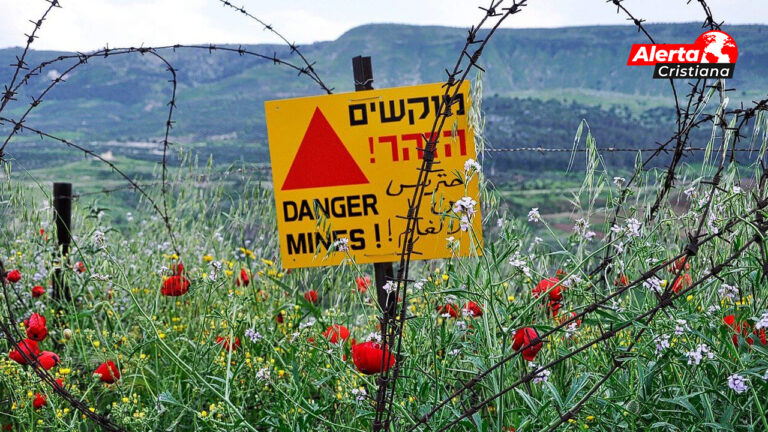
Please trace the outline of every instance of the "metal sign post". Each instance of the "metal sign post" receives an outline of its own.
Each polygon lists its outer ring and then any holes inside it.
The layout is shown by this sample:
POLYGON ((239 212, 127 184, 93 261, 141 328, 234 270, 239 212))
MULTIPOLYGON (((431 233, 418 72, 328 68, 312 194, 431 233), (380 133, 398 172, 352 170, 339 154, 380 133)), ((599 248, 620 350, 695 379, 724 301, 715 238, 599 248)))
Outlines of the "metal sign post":
MULTIPOLYGON (((394 277, 393 264, 389 262, 374 263, 374 272, 377 297, 378 302, 386 317, 394 317, 395 311, 396 299, 391 299, 387 302, 388 294, 384 289, 384 285, 394 277)), ((352 59, 353 69, 353 73, 356 91, 373 90, 373 79, 371 57, 356 56, 352 59)))
POLYGON ((55 300, 60 300, 64 299, 70 301, 71 297, 69 290, 65 283, 62 270, 67 265, 68 261, 67 257, 71 241, 71 220, 72 198, 72 183, 53 183, 53 196, 54 218, 56 229, 57 240, 60 250, 60 267, 55 270, 53 276, 53 296, 55 300))

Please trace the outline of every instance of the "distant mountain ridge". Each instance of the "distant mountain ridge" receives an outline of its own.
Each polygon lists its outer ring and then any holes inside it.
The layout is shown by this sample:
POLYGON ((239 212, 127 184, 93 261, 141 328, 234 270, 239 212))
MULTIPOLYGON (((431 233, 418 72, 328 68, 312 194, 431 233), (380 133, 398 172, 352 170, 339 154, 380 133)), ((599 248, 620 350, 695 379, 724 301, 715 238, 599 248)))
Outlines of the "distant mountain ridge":
MULTIPOLYGON (((480 62, 485 69, 484 96, 515 97, 555 100, 565 106, 577 101, 574 122, 588 117, 596 106, 620 116, 641 118, 645 111, 669 105, 669 83, 651 79, 652 69, 625 66, 631 44, 647 42, 632 26, 594 26, 547 29, 501 29, 485 50, 480 62)), ((214 148, 222 142, 235 142, 253 149, 261 158, 265 153, 264 100, 323 94, 313 82, 291 70, 261 59, 218 52, 180 49, 161 52, 178 71, 179 84, 174 139, 178 142, 205 144, 214 148)), ((51 92, 27 124, 88 143, 153 140, 160 136, 164 126, 166 105, 170 97, 169 76, 162 63, 150 56, 136 54, 93 59, 66 77, 68 81, 51 92)), ((392 87, 445 80, 444 69, 453 65, 466 37, 466 29, 430 26, 375 24, 354 28, 333 41, 299 47, 307 58, 317 62, 315 67, 327 84, 338 92, 353 90, 351 58, 357 55, 372 55, 375 88, 392 87)), ((749 100, 768 93, 768 26, 758 25, 725 26, 740 46, 735 78, 728 83, 739 90, 732 98, 749 100)), ((680 24, 650 24, 646 26, 659 42, 692 43, 702 31, 699 23, 680 24)), ((18 101, 28 101, 68 66, 66 61, 46 69, 42 75, 32 79, 26 93, 18 101)), ((296 61, 285 46, 255 45, 247 49, 296 61)), ((49 51, 31 51, 27 63, 33 65, 65 53, 49 51)), ((10 65, 21 52, 20 48, 0 49, 0 65, 10 65)), ((491 123, 489 127, 500 141, 514 137, 491 123)), ((9 82, 11 68, 0 69, 0 84, 9 82)), ((502 103, 510 116, 519 104, 502 103)), ((573 121, 569 121, 563 136, 573 136, 573 121)), ((18 114, 24 102, 17 102, 8 114, 18 114)), ((528 127, 517 120, 517 136, 528 127)), ((527 146, 544 144, 532 139, 527 146)))

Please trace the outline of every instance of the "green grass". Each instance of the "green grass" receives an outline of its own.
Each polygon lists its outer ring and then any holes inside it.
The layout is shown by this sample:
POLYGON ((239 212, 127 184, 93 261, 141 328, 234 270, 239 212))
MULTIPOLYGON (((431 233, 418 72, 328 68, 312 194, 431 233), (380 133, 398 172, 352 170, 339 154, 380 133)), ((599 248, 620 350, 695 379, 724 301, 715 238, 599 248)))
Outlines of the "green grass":
MULTIPOLYGON (((214 165, 200 167, 190 160, 170 171, 169 209, 178 249, 193 285, 182 297, 163 297, 159 290, 177 259, 163 223, 134 192, 80 198, 75 204, 73 233, 77 242, 68 262, 82 261, 88 270, 84 275, 65 269, 73 300, 56 302, 49 293, 37 300, 28 295, 33 284, 48 285, 55 249, 49 210, 38 211, 50 181, 77 173, 77 191, 92 191, 122 183, 95 162, 86 160, 39 172, 16 172, 2 182, 0 256, 7 266, 21 270, 25 278, 15 286, 10 308, 21 319, 34 310, 47 316, 50 335, 40 346, 61 355, 62 362, 50 371, 89 406, 130 430, 371 430, 373 401, 357 396, 375 394, 375 376, 360 375, 351 360, 350 343, 331 345, 321 334, 330 324, 345 324, 358 342, 376 331, 378 309, 373 288, 362 294, 355 288, 355 276, 372 273, 370 266, 347 265, 335 268, 284 271, 280 266, 272 194, 267 182, 247 177, 213 175, 214 165), (90 374, 104 360, 115 360, 123 377, 115 384, 98 383, 90 374), (215 343, 216 337, 238 337, 243 344, 231 354, 215 343), (309 304, 302 295, 312 288, 321 295, 318 305, 309 304), (248 287, 234 284, 241 268, 253 279, 248 287), (245 336, 247 328, 263 336, 255 341, 245 336)), ((614 374, 563 430, 765 430, 767 349, 759 343, 749 348, 741 338, 735 347, 721 317, 731 313, 751 322, 767 311, 760 252, 753 248, 724 271, 721 280, 707 281, 646 327, 631 318, 657 304, 655 296, 643 286, 632 288, 610 307, 586 317, 572 336, 560 331, 549 337, 534 363, 550 362, 600 334, 600 329, 630 323, 618 336, 552 368, 548 380, 517 388, 451 429, 456 431, 543 430, 583 397, 642 328, 646 333, 629 354, 627 367, 614 374), (704 342, 715 356, 689 366, 685 354, 704 342), (739 395, 726 386, 728 376, 735 372, 749 379, 750 390, 739 395), (738 304, 717 294, 723 282, 740 287, 745 298, 738 304), (657 354, 655 340, 662 335, 670 336, 670 347, 657 354), (677 319, 685 320, 689 329, 675 336, 677 319)), ((590 279, 585 276, 609 245, 597 240, 587 241, 569 228, 577 217, 587 218, 601 235, 608 231, 603 214, 618 191, 607 171, 528 179, 517 188, 504 184, 485 192, 485 256, 416 263, 410 276, 424 284, 409 293, 402 375, 395 402, 400 431, 467 380, 511 352, 512 330, 531 325, 544 332, 558 323, 530 292, 537 282, 561 269, 582 279, 565 290, 562 313, 581 310, 595 299, 614 291, 617 269, 590 279), (440 316, 436 308, 452 300, 460 306, 470 300, 482 305, 485 314, 477 318, 440 316), (507 262, 518 251, 532 272, 530 278, 507 262), (527 210, 549 206, 555 210, 542 212, 542 223, 527 222, 527 210)), ((3 357, 0 367, 0 421, 19 430, 90 430, 92 425, 36 379, 30 371, 3 357), (29 393, 48 393, 48 405, 35 411, 29 393)), ((640 238, 620 238, 627 250, 617 258, 630 279, 682 251, 685 231, 694 228, 698 206, 682 209, 666 204, 656 223, 642 227, 640 238)), ((532 367, 519 358, 488 376, 474 391, 453 400, 429 422, 436 429, 458 416, 461 410, 511 384, 532 367)), ((754 228, 746 223, 735 228, 728 241, 716 240, 703 247, 690 264, 694 281, 754 234, 754 228)), ((731 192, 734 181, 751 175, 753 168, 733 166, 728 170, 718 203, 716 225, 754 205, 749 194, 731 192)), ((641 218, 648 200, 655 197, 655 174, 641 178, 620 223, 631 217, 641 218)), ((151 163, 132 164, 129 175, 156 180, 157 168, 151 163)), ((711 175, 711 167, 692 167, 686 177, 705 168, 711 175)), ((157 186, 147 192, 161 203, 157 186)), ((670 280, 672 274, 662 269, 658 278, 670 280)), ((699 197, 708 186, 699 184, 699 197)))

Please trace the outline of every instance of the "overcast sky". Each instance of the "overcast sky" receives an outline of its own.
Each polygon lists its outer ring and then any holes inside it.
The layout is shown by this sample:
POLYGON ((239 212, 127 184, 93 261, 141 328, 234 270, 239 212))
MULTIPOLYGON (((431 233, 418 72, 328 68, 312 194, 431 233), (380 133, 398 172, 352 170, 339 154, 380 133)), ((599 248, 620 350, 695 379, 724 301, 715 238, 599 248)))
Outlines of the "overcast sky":
MULTIPOLYGON (((251 43, 276 42, 275 38, 256 24, 230 9, 225 9, 218 0, 59 0, 64 8, 54 10, 33 45, 37 49, 78 50, 84 51, 100 48, 108 43, 111 47, 183 43, 251 43)), ((383 1, 363 0, 231 0, 272 25, 290 40, 302 43, 334 39, 353 27, 368 23, 397 23, 441 25, 467 27, 479 18, 478 4, 487 4, 490 0, 387 0, 383 1)), ((625 17, 616 14, 616 8, 602 0, 530 0, 524 12, 507 21, 506 27, 555 27, 600 24, 626 24, 625 17)), ((31 19, 37 20, 48 4, 42 0, 0 0, 0 47, 21 46, 25 41, 23 34, 31 31, 31 19)), ((688 5, 686 0, 625 0, 625 4, 634 14, 651 22, 701 21, 703 17, 697 0, 688 5)), ((768 0, 708 0, 716 18, 734 24, 754 23, 768 24, 768 0)))

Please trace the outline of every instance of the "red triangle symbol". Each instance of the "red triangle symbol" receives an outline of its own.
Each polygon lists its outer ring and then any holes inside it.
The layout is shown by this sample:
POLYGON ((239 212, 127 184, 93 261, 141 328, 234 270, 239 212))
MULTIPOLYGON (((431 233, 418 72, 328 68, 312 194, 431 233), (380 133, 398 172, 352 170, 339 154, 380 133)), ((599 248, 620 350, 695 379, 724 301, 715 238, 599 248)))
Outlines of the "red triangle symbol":
POLYGON ((283 185, 281 190, 291 190, 345 185, 368 184, 368 180, 327 120, 320 110, 316 108, 283 185))

